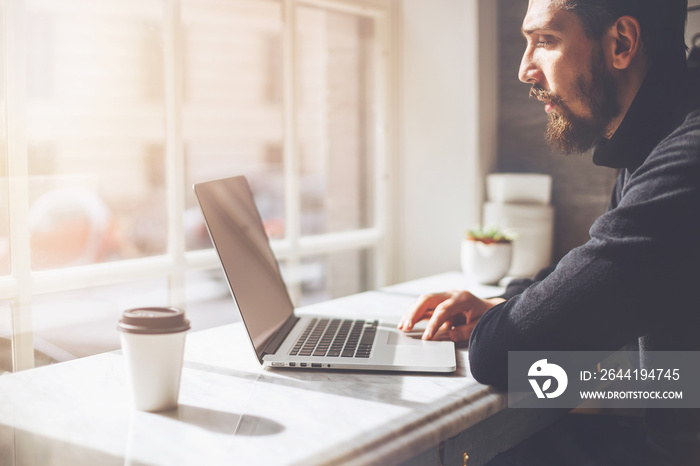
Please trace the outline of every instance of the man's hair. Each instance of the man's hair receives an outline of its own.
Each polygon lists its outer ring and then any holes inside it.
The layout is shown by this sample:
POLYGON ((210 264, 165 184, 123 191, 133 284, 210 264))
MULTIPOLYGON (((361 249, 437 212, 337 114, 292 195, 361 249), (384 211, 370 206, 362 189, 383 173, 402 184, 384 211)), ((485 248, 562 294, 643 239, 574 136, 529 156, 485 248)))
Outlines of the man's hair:
POLYGON ((687 15, 687 0, 561 0, 561 7, 576 14, 580 19, 588 37, 599 41, 604 33, 619 17, 628 15, 637 19, 640 23, 642 40, 647 57, 654 63, 666 57, 672 60, 685 60, 685 53, 687 49, 685 42, 685 30, 687 15))

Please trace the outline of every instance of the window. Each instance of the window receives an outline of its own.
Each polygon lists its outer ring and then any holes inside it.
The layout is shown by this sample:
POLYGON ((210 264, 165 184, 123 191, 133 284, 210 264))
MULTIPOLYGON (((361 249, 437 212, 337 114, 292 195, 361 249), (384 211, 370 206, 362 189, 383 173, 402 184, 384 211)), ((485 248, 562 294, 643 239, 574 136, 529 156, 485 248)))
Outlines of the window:
MULTIPOLYGON (((245 174, 250 182, 269 235, 273 239, 285 238, 285 171, 283 153, 284 138, 282 89, 283 85, 282 64, 283 11, 281 3, 267 0, 240 0, 231 2, 187 0, 182 2, 183 67, 182 130, 186 185, 239 173, 245 174)), ((187 250, 195 250, 211 247, 207 233, 201 227, 201 215, 193 192, 187 188, 185 192, 185 217, 187 250)))
POLYGON ((17 370, 118 348, 115 324, 124 308, 145 305, 175 305, 185 307, 195 330, 235 320, 235 309, 190 186, 198 181, 247 174, 294 303, 300 305, 374 288, 383 282, 384 200, 388 190, 381 172, 387 155, 383 134, 385 115, 386 39, 382 36, 388 12, 382 2, 318 0, 95 0, 27 0, 24 9, 9 1, 0 14, 6 25, 0 38, 0 142, 0 357, 4 343, 11 341, 13 365, 0 358, 0 371, 17 370))
POLYGON ((32 0, 27 3, 26 58, 26 109, 27 159, 29 179, 29 203, 28 222, 32 270, 38 271, 166 254, 167 241, 165 184, 161 175, 164 171, 165 119, 162 78, 164 74, 163 39, 163 3, 159 0, 100 1, 87 9, 84 2, 75 1, 58 4, 49 0, 32 0))
POLYGON ((315 8, 300 7, 298 13, 297 33, 299 52, 299 130, 302 185, 302 234, 317 234, 372 227, 374 223, 372 199, 373 161, 375 155, 372 149, 372 114, 368 109, 372 101, 372 64, 371 57, 373 32, 371 19, 343 13, 329 12, 315 8))

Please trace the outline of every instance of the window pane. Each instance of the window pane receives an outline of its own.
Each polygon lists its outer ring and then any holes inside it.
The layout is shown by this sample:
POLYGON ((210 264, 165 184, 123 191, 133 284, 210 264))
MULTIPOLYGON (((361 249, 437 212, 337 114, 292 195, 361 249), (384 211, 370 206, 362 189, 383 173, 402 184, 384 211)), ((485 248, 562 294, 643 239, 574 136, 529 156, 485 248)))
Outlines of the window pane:
POLYGON ((191 323, 192 331, 196 331, 240 321, 240 317, 236 305, 233 300, 222 269, 218 268, 213 270, 201 272, 192 272, 187 274, 186 281, 187 286, 186 295, 187 300, 186 309, 187 316, 191 323))
POLYGON ((33 317, 35 354, 37 366, 55 362, 59 362, 119 349, 120 345, 117 324, 124 310, 135 307, 150 306, 164 306, 168 305, 167 278, 155 278, 153 279, 116 285, 78 290, 37 296, 32 307, 33 317))
POLYGON ((372 110, 374 97, 372 90, 373 79, 372 46, 374 33, 372 20, 347 14, 329 12, 312 8, 298 8, 298 49, 300 81, 299 127, 302 177, 302 234, 318 234, 372 226, 373 174, 374 156, 373 149, 372 110))
POLYGON ((187 193, 185 220, 188 249, 198 249, 210 246, 191 187, 193 183, 240 174, 248 176, 270 238, 281 238, 284 234, 282 103, 282 27, 280 3, 266 0, 241 0, 221 1, 183 0, 182 5, 182 18, 184 26, 184 105, 183 128, 185 144, 187 193))
MULTIPOLYGON (((10 273, 9 234, 9 205, 8 201, 9 197, 7 147, 7 112, 5 82, 6 69, 5 68, 5 49, 4 34, 0 34, 0 276, 6 275, 10 273)), ((4 12, 3 5, 0 5, 0 24, 4 24, 4 12)))
POLYGON ((5 372, 12 372, 11 333, 11 323, 10 302, 8 301, 0 300, 0 376, 5 372))
POLYGON ((4 170, 4 173, 0 173, 0 276, 8 275, 11 271, 10 260, 9 221, 9 210, 8 200, 9 196, 8 189, 8 180, 5 162, 3 151, 0 148, 0 172, 4 170))
POLYGON ((307 305, 373 289, 374 280, 372 274, 375 254, 369 250, 339 252, 305 259, 300 268, 294 276, 298 277, 301 281, 302 287, 302 294, 301 305, 307 305))
POLYGON ((46 269, 162 254, 167 243, 164 174, 163 0, 100 0, 88 2, 73 0, 29 0, 27 6, 27 123, 29 172, 31 176, 29 221, 33 269, 46 269))

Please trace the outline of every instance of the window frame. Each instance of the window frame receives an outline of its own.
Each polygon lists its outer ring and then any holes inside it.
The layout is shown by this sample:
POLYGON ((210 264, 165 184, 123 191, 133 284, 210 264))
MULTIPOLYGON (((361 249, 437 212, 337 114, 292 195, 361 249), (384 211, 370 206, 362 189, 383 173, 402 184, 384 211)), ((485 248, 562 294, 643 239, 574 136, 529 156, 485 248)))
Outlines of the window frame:
MULTIPOLYGON (((387 243, 389 180, 387 169, 390 151, 388 133, 390 100, 388 81, 390 74, 390 0, 359 1, 351 0, 279 0, 282 7, 283 47, 283 103, 285 226, 285 239, 272 240, 272 248, 278 259, 293 267, 307 257, 334 252, 371 249, 375 255, 372 274, 375 288, 387 284, 390 251, 387 243), (298 124, 298 99, 299 77, 297 73, 296 14, 298 7, 311 7, 372 18, 375 28, 371 59, 375 100, 371 106, 374 160, 373 175, 373 227, 309 236, 301 236, 300 166, 298 124)), ((34 367, 32 299, 36 295, 118 284, 141 279, 168 276, 169 305, 185 307, 185 278, 188 272, 218 269, 220 265, 214 249, 187 251, 182 216, 185 209, 186 185, 182 120, 183 44, 180 0, 163 0, 163 19, 165 114, 165 159, 168 243, 166 253, 162 255, 44 271, 31 271, 28 217, 29 197, 28 149, 26 119, 26 42, 23 27, 26 10, 26 0, 4 2, 4 21, 6 73, 7 150, 11 272, 9 276, 0 277, 0 300, 10 300, 13 372, 34 367)), ((301 296, 301 282, 287 282, 292 301, 298 303, 301 296)))

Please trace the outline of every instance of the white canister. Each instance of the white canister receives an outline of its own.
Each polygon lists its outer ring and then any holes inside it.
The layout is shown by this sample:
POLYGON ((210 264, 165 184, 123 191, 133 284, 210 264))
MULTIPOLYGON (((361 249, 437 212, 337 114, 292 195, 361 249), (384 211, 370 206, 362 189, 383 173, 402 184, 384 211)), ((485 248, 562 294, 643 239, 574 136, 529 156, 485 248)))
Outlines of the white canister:
POLYGON ((530 173, 494 173, 487 176, 487 199, 492 202, 515 204, 528 204, 549 205, 551 200, 552 179, 551 175, 530 173))
POLYGON ((512 260, 508 275, 515 277, 531 277, 543 268, 551 265, 554 229, 554 210, 552 206, 540 205, 508 204, 492 202, 484 203, 483 220, 485 225, 494 226, 513 231, 517 236, 513 244, 512 260))

